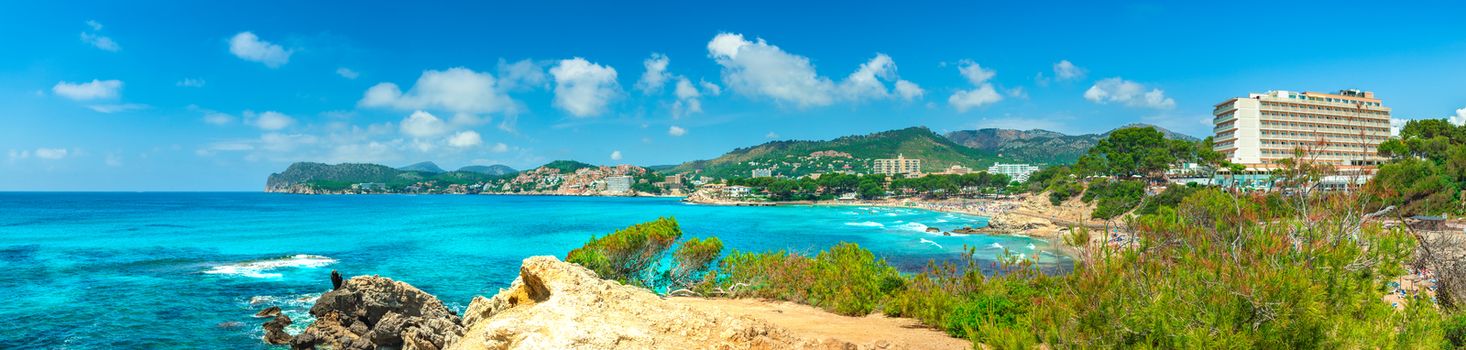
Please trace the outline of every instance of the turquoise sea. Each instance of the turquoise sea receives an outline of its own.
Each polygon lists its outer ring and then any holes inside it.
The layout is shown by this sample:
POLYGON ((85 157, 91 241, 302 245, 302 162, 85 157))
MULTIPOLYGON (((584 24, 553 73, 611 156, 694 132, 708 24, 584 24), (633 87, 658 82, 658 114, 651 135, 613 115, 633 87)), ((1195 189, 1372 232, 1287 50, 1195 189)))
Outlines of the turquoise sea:
POLYGON ((260 320, 249 316, 270 305, 280 306, 296 320, 295 331, 305 327, 312 298, 330 288, 329 270, 336 269, 348 275, 378 274, 411 283, 461 311, 474 295, 491 295, 515 279, 521 259, 534 255, 562 256, 591 237, 661 216, 675 216, 689 236, 718 235, 730 249, 816 251, 842 241, 857 242, 908 272, 919 271, 929 260, 956 259, 965 245, 977 247, 982 258, 991 259, 1006 249, 1038 259, 1048 270, 1063 271, 1072 263, 1039 240, 1008 236, 947 236, 923 232, 927 225, 945 229, 985 225, 985 218, 909 209, 850 207, 721 207, 684 204, 675 199, 520 196, 381 195, 365 196, 315 196, 257 193, 0 193, 0 295, 0 348, 119 349, 145 348, 230 349, 262 348, 260 320))

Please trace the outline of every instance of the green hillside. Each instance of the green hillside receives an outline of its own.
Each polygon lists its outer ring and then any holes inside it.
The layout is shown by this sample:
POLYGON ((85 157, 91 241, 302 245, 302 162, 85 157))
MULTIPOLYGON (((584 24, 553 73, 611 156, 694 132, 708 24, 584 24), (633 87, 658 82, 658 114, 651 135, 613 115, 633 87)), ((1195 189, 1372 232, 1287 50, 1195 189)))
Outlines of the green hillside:
POLYGON ((865 135, 848 136, 826 141, 777 141, 746 148, 737 149, 713 159, 689 162, 664 171, 668 173, 696 173, 717 178, 748 177, 753 169, 772 169, 774 175, 796 176, 837 171, 851 171, 859 173, 869 173, 872 159, 895 158, 898 154, 910 158, 922 159, 923 171, 936 172, 954 165, 961 165, 976 169, 982 169, 1001 159, 992 152, 963 147, 924 127, 913 127, 865 135), (812 153, 830 151, 848 154, 848 158, 838 155, 811 156, 812 153))
POLYGON ((265 189, 282 190, 294 185, 308 185, 317 189, 336 190, 350 188, 350 184, 365 183, 382 183, 391 188, 401 188, 420 182, 432 181, 444 184, 469 184, 498 178, 498 176, 466 171, 457 171, 437 173, 411 170, 401 170, 382 165, 359 163, 328 164, 309 162, 297 162, 288 167, 285 171, 269 175, 265 189))
POLYGON ((972 148, 992 152, 1007 159, 1025 163, 1046 164, 1072 164, 1099 141, 1115 130, 1130 127, 1152 127, 1163 133, 1167 138, 1195 142, 1200 140, 1191 136, 1174 132, 1158 126, 1146 124, 1129 124, 1102 134, 1093 134, 1071 135, 1039 129, 1023 130, 989 128, 985 129, 955 131, 947 133, 945 137, 958 144, 972 148))

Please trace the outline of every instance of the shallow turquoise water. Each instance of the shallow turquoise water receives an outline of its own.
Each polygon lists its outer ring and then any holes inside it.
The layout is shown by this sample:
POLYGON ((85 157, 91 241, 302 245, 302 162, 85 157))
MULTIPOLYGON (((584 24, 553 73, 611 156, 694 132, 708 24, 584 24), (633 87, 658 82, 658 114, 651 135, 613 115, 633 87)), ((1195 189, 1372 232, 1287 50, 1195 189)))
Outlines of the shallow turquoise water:
POLYGON ((0 306, 0 348, 221 348, 234 349, 267 348, 259 339, 262 320, 249 317, 264 306, 281 305, 303 329, 311 299, 330 288, 329 271, 335 268, 347 275, 378 274, 411 283, 460 310, 476 295, 491 295, 514 279, 520 259, 533 255, 561 256, 590 237, 661 216, 675 216, 689 236, 718 235, 730 249, 816 251, 842 241, 857 242, 906 271, 917 271, 932 259, 955 259, 966 245, 977 247, 980 256, 991 259, 1007 248, 1027 256, 1038 255, 1042 266, 1062 272, 1071 262, 1052 253, 1042 241, 1010 236, 946 236, 922 232, 926 224, 944 229, 985 225, 985 218, 917 210, 850 207, 726 207, 687 205, 673 199, 514 196, 311 196, 256 193, 0 193, 0 272, 0 294, 7 298, 0 306))

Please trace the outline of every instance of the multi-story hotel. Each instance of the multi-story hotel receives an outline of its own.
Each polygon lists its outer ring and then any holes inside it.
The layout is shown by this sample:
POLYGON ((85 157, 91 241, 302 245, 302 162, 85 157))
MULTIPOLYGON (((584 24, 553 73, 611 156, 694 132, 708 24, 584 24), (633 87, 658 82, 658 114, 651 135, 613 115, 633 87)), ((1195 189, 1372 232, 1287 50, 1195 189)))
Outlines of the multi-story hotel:
POLYGON ((1214 106, 1214 149, 1228 157, 1231 162, 1248 166, 1249 172, 1260 173, 1273 169, 1277 160, 1291 158, 1295 149, 1305 149, 1311 159, 1332 164, 1343 174, 1367 174, 1384 160, 1377 153, 1377 146, 1390 136, 1390 112, 1372 92, 1356 90, 1343 90, 1336 93, 1273 91, 1230 99, 1214 106))
POLYGON ((904 158, 904 155, 898 154, 898 158, 892 159, 875 159, 873 163, 873 173, 891 176, 898 175, 914 176, 921 174, 921 159, 912 159, 904 158))
POLYGON ((1001 174, 1009 176, 1013 181, 1024 182, 1026 181, 1030 174, 1039 170, 1038 166, 1027 164, 1008 164, 998 163, 986 169, 989 174, 1001 174))

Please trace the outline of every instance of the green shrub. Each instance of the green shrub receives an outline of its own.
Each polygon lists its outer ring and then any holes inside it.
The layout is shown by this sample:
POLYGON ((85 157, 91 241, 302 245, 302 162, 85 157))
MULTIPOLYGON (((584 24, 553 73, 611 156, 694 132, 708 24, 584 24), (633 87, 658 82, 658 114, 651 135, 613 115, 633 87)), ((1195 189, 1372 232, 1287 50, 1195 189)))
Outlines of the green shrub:
POLYGON ((582 247, 572 250, 567 254, 566 261, 578 264, 594 271, 603 278, 615 280, 623 283, 650 287, 656 282, 649 276, 654 273, 654 265, 661 260, 664 254, 681 236, 682 232, 674 218, 661 217, 657 220, 628 227, 599 238, 594 237, 582 247))
POLYGON ((1466 348, 1466 314, 1456 314, 1449 318, 1443 323, 1442 328, 1445 337, 1454 348, 1466 348))
POLYGON ((878 308, 888 295, 904 287, 906 283, 895 268, 854 243, 840 243, 812 258, 786 252, 756 253, 732 252, 719 265, 726 277, 723 282, 725 289, 735 289, 734 296, 776 299, 810 304, 839 314, 856 316, 868 314, 878 308))
POLYGON ((1123 181, 1093 181, 1080 199, 1087 203, 1093 202, 1096 206, 1092 213, 1092 218, 1103 219, 1110 219, 1128 212, 1139 204, 1144 197, 1146 187, 1144 182, 1133 180, 1123 181))
POLYGON ((667 272, 667 280, 673 287, 682 288, 690 288, 696 283, 690 279, 706 273, 723 248, 723 243, 717 237, 710 237, 705 239, 693 238, 682 243, 672 254, 672 266, 667 272))

